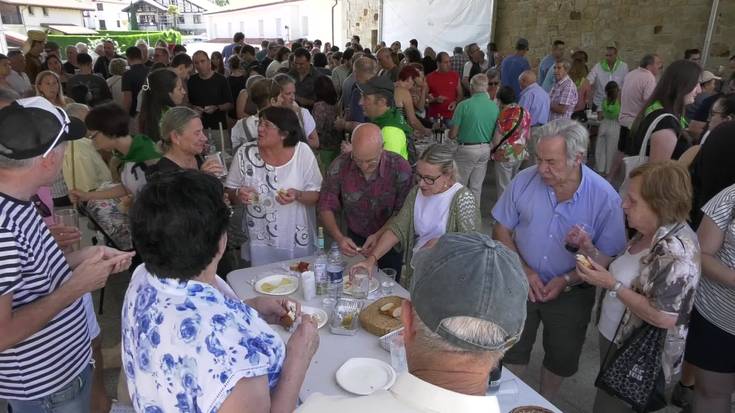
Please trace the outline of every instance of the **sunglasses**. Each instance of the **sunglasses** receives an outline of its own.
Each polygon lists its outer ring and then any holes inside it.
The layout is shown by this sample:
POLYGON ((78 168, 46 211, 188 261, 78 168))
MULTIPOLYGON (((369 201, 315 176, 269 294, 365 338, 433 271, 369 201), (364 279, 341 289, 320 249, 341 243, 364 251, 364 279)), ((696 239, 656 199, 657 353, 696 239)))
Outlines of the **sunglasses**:
POLYGON ((501 83, 499 82, 488 82, 488 85, 491 86, 497 86, 501 83))
POLYGON ((52 212, 51 211, 46 204, 42 201, 38 195, 33 195, 30 199, 34 205, 37 210, 43 218, 47 218, 52 216, 52 212))
POLYGON ((68 133, 71 121, 66 112, 57 108, 60 114, 64 117, 62 125, 56 137, 52 142, 48 149, 44 153, 41 158, 46 158, 51 151, 57 146, 60 141, 61 136, 66 132, 68 133))

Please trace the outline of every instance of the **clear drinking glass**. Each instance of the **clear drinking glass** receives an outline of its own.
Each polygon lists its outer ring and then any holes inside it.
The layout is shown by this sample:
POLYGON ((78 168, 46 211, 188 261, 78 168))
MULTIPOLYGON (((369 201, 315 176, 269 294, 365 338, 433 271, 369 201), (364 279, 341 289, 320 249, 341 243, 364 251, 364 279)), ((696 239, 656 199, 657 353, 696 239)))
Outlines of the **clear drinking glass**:
POLYGON ((357 299, 367 299, 369 293, 370 285, 370 275, 368 270, 362 267, 357 267, 353 276, 353 280, 352 295, 357 299))
POLYGON ((591 237, 592 231, 591 227, 585 224, 575 224, 566 235, 564 240, 565 244, 564 246, 566 250, 567 250, 573 254, 575 254, 579 251, 584 233, 591 237))
POLYGON ((227 177, 227 170, 223 156, 222 152, 217 151, 215 152, 211 152, 205 156, 205 162, 211 160, 209 159, 214 159, 222 168, 222 172, 216 176, 220 179, 223 179, 227 177))
MULTIPOLYGON (((60 224, 65 226, 72 227, 79 229, 79 218, 78 214, 76 210, 72 208, 66 209, 59 209, 54 212, 54 220, 56 224, 60 224)), ((79 250, 81 246, 79 241, 70 246, 73 251, 79 250)))

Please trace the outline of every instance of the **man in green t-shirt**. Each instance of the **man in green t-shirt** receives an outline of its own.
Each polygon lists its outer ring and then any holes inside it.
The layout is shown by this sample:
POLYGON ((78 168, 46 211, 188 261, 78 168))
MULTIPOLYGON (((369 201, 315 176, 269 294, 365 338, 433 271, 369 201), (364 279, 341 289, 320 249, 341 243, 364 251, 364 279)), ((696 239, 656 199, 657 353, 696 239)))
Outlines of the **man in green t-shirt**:
POLYGON ((366 82, 358 85, 362 96, 360 103, 366 116, 375 124, 381 128, 384 142, 384 149, 398 154, 408 161, 408 138, 412 131, 411 127, 406 122, 402 113, 394 107, 394 87, 393 83, 388 77, 376 76, 366 82))
POLYGON ((455 158, 460 178, 459 182, 470 189, 475 196, 479 208, 481 200, 481 193, 491 152, 490 144, 492 140, 499 111, 497 104, 489 98, 487 91, 489 79, 485 74, 477 74, 470 81, 471 97, 459 103, 454 113, 449 138, 458 140, 458 148, 455 158))

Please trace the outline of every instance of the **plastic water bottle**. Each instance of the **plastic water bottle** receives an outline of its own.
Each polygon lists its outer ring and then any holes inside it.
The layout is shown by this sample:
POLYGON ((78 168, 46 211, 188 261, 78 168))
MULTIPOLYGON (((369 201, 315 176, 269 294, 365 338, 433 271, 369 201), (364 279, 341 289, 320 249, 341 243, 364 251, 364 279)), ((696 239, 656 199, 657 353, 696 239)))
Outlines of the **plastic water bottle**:
POLYGON ((337 298, 341 295, 343 287, 343 275, 345 266, 339 246, 335 241, 332 245, 328 258, 327 268, 327 272, 329 279, 328 293, 330 297, 337 298))
POLYGON ((314 263, 314 271, 316 282, 316 291, 317 295, 324 295, 328 293, 329 277, 327 273, 328 258, 324 246, 324 237, 323 228, 319 226, 318 237, 318 249, 316 259, 314 263))

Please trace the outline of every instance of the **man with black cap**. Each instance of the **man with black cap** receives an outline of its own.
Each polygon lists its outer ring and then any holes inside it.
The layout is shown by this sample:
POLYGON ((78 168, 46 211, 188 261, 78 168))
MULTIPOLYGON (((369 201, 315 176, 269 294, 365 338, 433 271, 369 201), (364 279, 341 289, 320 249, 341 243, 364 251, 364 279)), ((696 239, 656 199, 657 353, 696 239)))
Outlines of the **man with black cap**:
POLYGON ((65 254, 58 246, 36 208, 37 192, 41 186, 50 185, 61 172, 66 142, 84 137, 86 129, 81 121, 68 115, 41 96, 18 100, 0 111, 0 181, 0 301, 0 399, 6 399, 14 412, 38 411, 39 406, 48 406, 51 411, 89 412, 92 369, 89 332, 82 296, 103 286, 109 275, 127 269, 133 254, 104 247, 90 247, 65 254))
POLYGON ((486 395, 490 374, 504 354, 520 337, 526 316, 525 302, 528 286, 518 256, 503 245, 480 233, 450 233, 441 237, 434 247, 417 252, 412 263, 415 269, 411 290, 411 300, 403 300, 401 318, 405 329, 403 334, 408 371, 400 374, 390 390, 379 390, 366 397, 352 398, 329 397, 319 394, 312 395, 296 412, 303 413, 353 412, 381 412, 496 413, 500 411, 496 397, 486 395))
POLYGON ((524 38, 519 38, 515 45, 516 53, 503 59, 501 66, 501 82, 503 86, 511 86, 514 90, 516 96, 520 96, 521 89, 518 78, 525 71, 531 69, 529 62, 525 56, 529 48, 528 40, 524 38))
POLYGON ((379 126, 383 135, 384 145, 384 149, 401 155, 404 159, 408 160, 408 138, 413 130, 407 123, 400 111, 395 108, 393 95, 394 91, 394 84, 389 78, 382 76, 375 76, 365 83, 358 85, 362 95, 360 101, 360 105, 371 122, 379 126))

